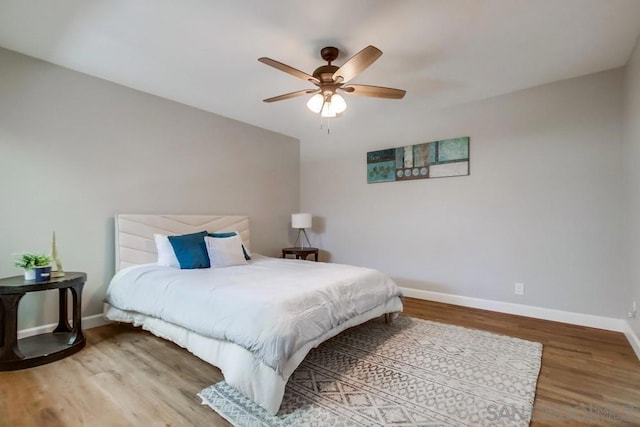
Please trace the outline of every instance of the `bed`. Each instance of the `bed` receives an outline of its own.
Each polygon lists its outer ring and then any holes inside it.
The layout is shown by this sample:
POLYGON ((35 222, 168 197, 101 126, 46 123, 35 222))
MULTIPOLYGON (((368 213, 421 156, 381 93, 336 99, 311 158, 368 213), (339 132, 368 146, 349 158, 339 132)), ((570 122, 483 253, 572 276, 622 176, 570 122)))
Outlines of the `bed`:
POLYGON ((351 266, 266 257, 252 252, 247 265, 219 268, 184 270, 156 265, 157 255, 154 234, 179 235, 206 230, 210 232, 237 232, 249 254, 251 245, 248 216, 186 215, 149 215, 119 214, 115 218, 116 251, 116 273, 109 286, 105 300, 105 317, 113 321, 131 323, 177 344, 221 370, 226 382, 272 414, 276 414, 282 401, 287 380, 311 349, 346 329, 383 315, 389 315, 403 311, 400 290, 388 277, 375 270, 351 266))

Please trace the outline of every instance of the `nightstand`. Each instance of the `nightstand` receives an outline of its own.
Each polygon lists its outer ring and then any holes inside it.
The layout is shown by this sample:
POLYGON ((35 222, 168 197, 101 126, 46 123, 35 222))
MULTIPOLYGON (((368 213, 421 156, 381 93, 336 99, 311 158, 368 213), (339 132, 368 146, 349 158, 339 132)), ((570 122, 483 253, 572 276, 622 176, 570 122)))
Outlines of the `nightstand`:
POLYGON ((0 337, 0 371, 7 371, 28 368, 52 362, 63 358, 78 351, 85 346, 85 338, 82 331, 81 322, 81 302, 83 286, 86 280, 86 274, 81 272, 66 272, 64 277, 52 279, 46 282, 25 281, 23 276, 0 279, 0 337), (18 308, 20 300, 26 293, 57 289, 59 293, 59 319, 57 327, 51 332, 19 339, 17 339, 18 317, 18 308), (68 322, 69 317, 67 299, 67 292, 72 293, 72 325, 68 322))
POLYGON ((312 247, 291 247, 289 248, 282 248, 282 258, 286 258, 286 255, 295 255, 296 259, 306 260, 309 255, 315 255, 315 261, 318 262, 318 257, 319 249, 312 247))

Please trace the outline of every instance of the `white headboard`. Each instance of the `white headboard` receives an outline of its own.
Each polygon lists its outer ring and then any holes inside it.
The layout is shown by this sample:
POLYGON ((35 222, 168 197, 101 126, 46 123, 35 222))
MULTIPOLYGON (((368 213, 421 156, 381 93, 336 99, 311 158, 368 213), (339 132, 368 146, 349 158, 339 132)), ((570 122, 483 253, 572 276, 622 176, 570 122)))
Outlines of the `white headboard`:
POLYGON ((250 250, 249 220, 247 216, 197 215, 175 215, 169 214, 165 215, 125 214, 118 214, 115 218, 115 264, 116 272, 128 266, 157 262, 157 252, 153 234, 177 235, 197 232, 205 230, 209 232, 220 232, 237 231, 240 235, 244 244, 250 250))

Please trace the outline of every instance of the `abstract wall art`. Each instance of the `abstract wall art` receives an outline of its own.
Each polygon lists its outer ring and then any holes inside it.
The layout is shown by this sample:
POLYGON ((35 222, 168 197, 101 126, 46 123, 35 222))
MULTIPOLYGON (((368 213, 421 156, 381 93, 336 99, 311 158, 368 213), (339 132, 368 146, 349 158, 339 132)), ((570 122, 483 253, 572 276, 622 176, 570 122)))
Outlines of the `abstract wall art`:
POLYGON ((367 152, 367 182, 371 183, 445 177, 469 175, 469 151, 470 137, 465 137, 456 138, 375 151, 367 152))

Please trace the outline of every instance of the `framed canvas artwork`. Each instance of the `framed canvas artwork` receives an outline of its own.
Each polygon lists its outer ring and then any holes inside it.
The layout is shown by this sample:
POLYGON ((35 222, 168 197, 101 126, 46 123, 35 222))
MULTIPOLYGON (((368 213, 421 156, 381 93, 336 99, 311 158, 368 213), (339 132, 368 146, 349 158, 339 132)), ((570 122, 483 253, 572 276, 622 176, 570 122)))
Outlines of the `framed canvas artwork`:
POLYGON ((367 182, 372 183, 458 176, 464 176, 469 175, 469 153, 470 137, 465 137, 456 138, 375 151, 367 152, 367 182))

